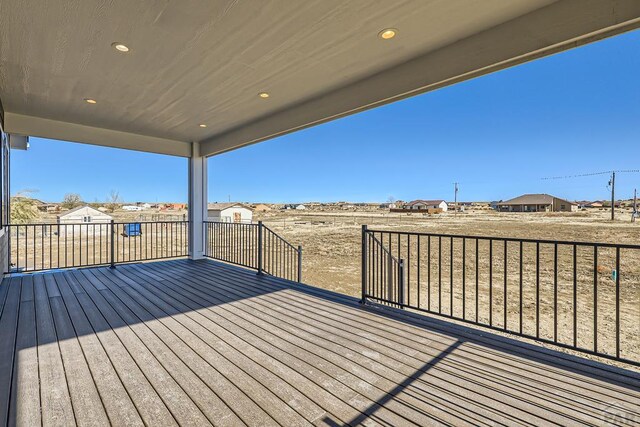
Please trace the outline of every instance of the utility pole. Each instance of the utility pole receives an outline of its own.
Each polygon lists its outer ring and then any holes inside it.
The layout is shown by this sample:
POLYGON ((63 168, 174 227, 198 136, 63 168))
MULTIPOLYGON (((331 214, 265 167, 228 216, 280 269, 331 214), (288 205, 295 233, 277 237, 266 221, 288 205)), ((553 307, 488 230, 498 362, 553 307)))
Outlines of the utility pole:
POLYGON ((615 215, 615 171, 612 171, 611 180, 610 178, 609 184, 611 187, 611 219, 613 222, 615 215))
POLYGON ((631 222, 635 222, 635 221, 637 214, 637 191, 638 190, 634 189, 634 194, 633 209, 631 222))
POLYGON ((458 184, 456 181, 454 184, 454 216, 457 216, 457 210, 458 212, 457 205, 457 200, 458 188, 458 184))

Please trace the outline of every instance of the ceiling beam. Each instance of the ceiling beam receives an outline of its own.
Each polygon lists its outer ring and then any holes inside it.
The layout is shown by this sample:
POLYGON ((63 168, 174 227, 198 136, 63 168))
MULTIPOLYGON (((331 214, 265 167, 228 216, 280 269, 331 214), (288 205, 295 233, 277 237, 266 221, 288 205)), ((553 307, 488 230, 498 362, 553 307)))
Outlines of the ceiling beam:
POLYGON ((191 143, 124 132, 104 128, 100 128, 30 116, 5 112, 5 131, 14 134, 31 136, 110 147, 183 157, 190 157, 192 148, 191 143))
POLYGON ((640 0, 561 0, 548 6, 409 61, 349 85, 251 122, 226 132, 201 141, 201 150, 204 155, 210 156, 262 141, 412 96, 559 52, 640 27, 640 0))

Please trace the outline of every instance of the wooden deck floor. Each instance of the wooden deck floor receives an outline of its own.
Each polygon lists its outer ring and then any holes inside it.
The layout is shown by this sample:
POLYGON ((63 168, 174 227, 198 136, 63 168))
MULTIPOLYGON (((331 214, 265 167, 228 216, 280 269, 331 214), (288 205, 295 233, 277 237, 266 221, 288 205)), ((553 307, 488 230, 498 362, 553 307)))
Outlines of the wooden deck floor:
POLYGON ((386 308, 363 308, 352 298, 302 285, 256 276, 253 272, 212 262, 179 260, 153 263, 19 276, 5 279, 0 288, 0 414, 9 425, 235 425, 388 425, 577 425, 602 425, 607 421, 637 425, 640 421, 640 374, 435 319, 386 308))

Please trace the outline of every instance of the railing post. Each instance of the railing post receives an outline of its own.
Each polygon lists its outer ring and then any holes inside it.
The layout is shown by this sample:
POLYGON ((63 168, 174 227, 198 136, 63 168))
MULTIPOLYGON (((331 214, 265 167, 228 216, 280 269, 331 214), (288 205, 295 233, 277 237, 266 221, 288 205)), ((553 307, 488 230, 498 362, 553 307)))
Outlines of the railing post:
POLYGON ((302 246, 300 245, 299 244, 297 252, 298 260, 298 264, 297 269, 298 267, 297 275, 297 279, 298 283, 302 283, 302 246))
POLYGON ((404 296, 404 260, 400 259, 398 263, 398 298, 400 306, 400 308, 404 308, 405 301, 404 296))
POLYGON ((110 232, 111 236, 110 241, 110 268, 115 268, 115 234, 114 221, 113 218, 110 222, 110 232))
POLYGON ((367 245, 367 225, 362 224, 361 240, 362 238, 361 245, 361 298, 360 303, 362 304, 366 303, 366 288, 367 266, 367 254, 368 250, 367 245))
POLYGON ((263 225, 262 221, 258 221, 258 271, 257 275, 262 275, 263 273, 263 225))

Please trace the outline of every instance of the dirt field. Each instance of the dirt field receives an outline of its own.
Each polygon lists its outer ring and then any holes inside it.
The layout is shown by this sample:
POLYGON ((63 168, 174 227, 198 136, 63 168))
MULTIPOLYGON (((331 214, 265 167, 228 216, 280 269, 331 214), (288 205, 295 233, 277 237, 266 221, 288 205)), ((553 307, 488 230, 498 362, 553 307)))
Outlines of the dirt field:
MULTIPOLYGON (((319 212, 275 211, 264 213, 258 218, 293 244, 303 244, 303 282, 360 297, 361 225, 380 230, 517 238, 609 243, 640 244, 640 223, 631 224, 629 211, 619 211, 615 222, 610 221, 608 210, 593 210, 574 213, 500 213, 485 211, 460 213, 456 216, 451 213, 430 216, 381 212, 319 212)), ((523 252, 523 332, 545 338, 572 345, 574 323, 572 246, 559 246, 558 253, 557 328, 554 332, 554 308, 553 245, 542 245, 540 251, 540 272, 539 289, 540 311, 536 314, 535 244, 524 245, 523 252), (539 318, 539 331, 536 333, 536 318, 539 318)), ((576 313, 577 345, 591 349, 594 344, 593 323, 598 322, 598 349, 612 355, 615 351, 615 275, 615 250, 599 248, 597 261, 598 313, 594 320, 593 249, 577 247, 577 284, 576 313)), ((447 314, 462 317, 461 277, 462 239, 454 239, 453 262, 450 266, 450 240, 442 241, 442 279, 436 281, 438 244, 435 238, 432 244, 432 266, 428 266, 423 242, 420 268, 414 240, 409 246, 403 235, 401 254, 405 261, 409 258, 411 305, 417 305, 417 269, 421 271, 420 289, 422 299, 419 306, 447 314), (433 275, 430 290, 425 283, 429 268, 433 275), (454 269, 456 277, 450 282, 450 268, 454 269)), ((621 357, 640 359, 640 251, 622 250, 621 255, 620 291, 621 357)), ((502 242, 494 243, 493 253, 492 280, 489 280, 488 241, 480 241, 479 252, 478 320, 489 324, 489 296, 492 291, 492 324, 497 327, 504 327, 504 248, 502 242)), ((507 311, 507 329, 517 331, 519 326, 518 262, 519 252, 518 243, 508 243, 507 311)), ((475 241, 469 241, 466 253, 466 270, 472 283, 465 285, 465 317, 475 319, 475 241)))

